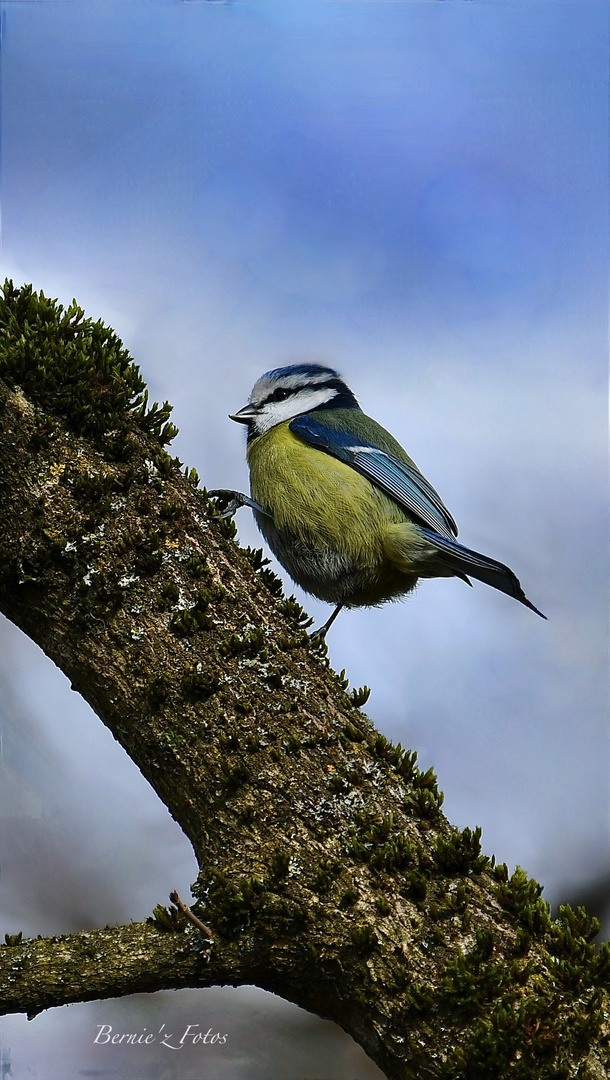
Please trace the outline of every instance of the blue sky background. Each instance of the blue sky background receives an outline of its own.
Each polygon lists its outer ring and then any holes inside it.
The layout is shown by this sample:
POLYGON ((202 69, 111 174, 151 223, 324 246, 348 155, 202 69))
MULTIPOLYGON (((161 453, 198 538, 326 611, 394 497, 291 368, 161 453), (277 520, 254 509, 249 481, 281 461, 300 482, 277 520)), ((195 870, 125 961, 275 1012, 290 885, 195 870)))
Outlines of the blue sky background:
MULTIPOLYGON (((469 590, 459 580, 426 582, 406 604, 342 614, 329 635, 330 662, 373 690, 367 712, 388 737, 418 750, 423 767, 434 765, 454 824, 483 827, 483 849, 542 880, 548 900, 578 899, 589 883, 608 877, 606 365, 608 318, 607 124, 608 4, 603 0, 302 0, 230 2, 20 1, 2 3, 2 274, 83 306, 115 327, 143 371, 154 397, 175 404, 176 450, 208 486, 248 487, 242 433, 228 420, 264 369, 306 358, 329 362, 341 371, 365 408, 400 439, 456 517, 464 543, 510 564, 548 622, 481 584, 469 590)), ((141 918, 175 886, 186 895, 196 868, 187 842, 125 754, 51 663, 9 623, 0 623, 0 712, 4 749, 0 802, 4 823, 0 931, 36 934, 141 918)), ((211 991, 113 1003, 114 1015, 141 1019, 171 1008, 189 1023, 204 1008, 232 1033, 226 1050, 189 1063, 153 1062, 161 1077, 243 1077, 307 1075, 379 1075, 339 1033, 258 991, 211 991)), ((112 1067, 130 1078, 152 1060, 103 1055, 90 1042, 110 1008, 87 1004, 3 1025, 17 1078, 30 1067, 49 1080, 49 1038, 64 1046, 54 1069, 112 1067)), ((262 543, 246 510, 237 521, 243 543, 262 543)), ((329 609, 296 592, 319 623, 329 609)))

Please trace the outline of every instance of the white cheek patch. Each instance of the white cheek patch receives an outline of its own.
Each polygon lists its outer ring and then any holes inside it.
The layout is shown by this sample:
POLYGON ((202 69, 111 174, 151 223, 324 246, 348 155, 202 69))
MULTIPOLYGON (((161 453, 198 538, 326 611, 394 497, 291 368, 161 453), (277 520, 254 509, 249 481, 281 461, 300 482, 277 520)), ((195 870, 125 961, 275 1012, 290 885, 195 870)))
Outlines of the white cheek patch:
POLYGON ((311 411, 321 405, 329 403, 337 394, 337 390, 326 387, 318 390, 307 388, 283 401, 270 402, 264 407, 264 411, 256 417, 256 428, 257 434, 262 434, 281 423, 311 411))

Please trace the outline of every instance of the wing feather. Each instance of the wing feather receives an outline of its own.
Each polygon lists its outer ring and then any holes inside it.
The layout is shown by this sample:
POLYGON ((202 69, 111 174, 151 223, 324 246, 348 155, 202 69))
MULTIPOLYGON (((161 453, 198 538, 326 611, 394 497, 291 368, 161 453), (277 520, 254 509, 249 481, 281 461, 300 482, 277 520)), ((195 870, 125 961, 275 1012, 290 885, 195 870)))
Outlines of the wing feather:
POLYGON ((414 465, 407 464, 392 454, 376 446, 359 436, 328 426, 309 414, 305 414, 297 417, 289 423, 290 430, 312 446, 346 463, 363 475, 420 522, 430 527, 440 535, 451 539, 457 535, 457 525, 438 494, 414 465))

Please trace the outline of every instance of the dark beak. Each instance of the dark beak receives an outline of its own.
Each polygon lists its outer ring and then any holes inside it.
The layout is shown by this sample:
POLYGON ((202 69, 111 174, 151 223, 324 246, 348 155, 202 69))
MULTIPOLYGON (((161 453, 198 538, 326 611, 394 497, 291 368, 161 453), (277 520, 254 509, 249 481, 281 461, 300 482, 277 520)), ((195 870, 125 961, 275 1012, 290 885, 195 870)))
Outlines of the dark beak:
POLYGON ((249 404, 248 405, 239 410, 236 414, 229 414, 229 418, 237 422, 247 424, 257 416, 257 410, 253 405, 249 404))

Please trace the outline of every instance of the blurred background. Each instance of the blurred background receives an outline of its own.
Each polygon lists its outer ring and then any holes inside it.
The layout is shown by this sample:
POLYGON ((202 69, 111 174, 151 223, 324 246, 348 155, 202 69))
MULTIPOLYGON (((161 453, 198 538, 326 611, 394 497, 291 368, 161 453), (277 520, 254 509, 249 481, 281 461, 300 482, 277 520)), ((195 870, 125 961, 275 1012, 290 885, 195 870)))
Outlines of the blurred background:
MULTIPOLYGON (((257 376, 273 366, 308 359, 329 363, 342 373, 364 407, 402 442, 454 514, 464 543, 510 565, 548 622, 483 584, 470 589, 457 579, 425 582, 406 603, 342 614, 328 636, 330 662, 373 690, 366 711, 388 737, 418 751, 421 767, 435 766, 453 824, 483 827, 483 849, 542 881, 549 902, 587 903, 602 914, 610 892, 608 833, 606 470, 608 5, 605 0, 351 0, 228 1, 2 2, 2 274, 84 308, 114 327, 142 369, 154 399, 173 402, 177 452, 208 486, 248 489, 242 432, 226 416, 243 405, 257 376)), ((1 828, 0 933, 57 933, 144 918, 175 888, 186 898, 197 871, 189 844, 135 766, 51 662, 9 622, 0 622, 1 828)), ((380 1073, 339 1029, 255 988, 215 988, 80 1005, 2 1021, 3 1076, 66 1080, 82 1076, 219 1080, 378 1077, 380 1073), (157 1031, 163 1022, 171 1032, 198 1023, 228 1036, 226 1043, 177 1053, 160 1048, 95 1046, 99 1024, 117 1031, 157 1031)), ((241 542, 261 546, 249 510, 237 517, 241 542)), ((286 584, 320 623, 330 610, 286 584)))

